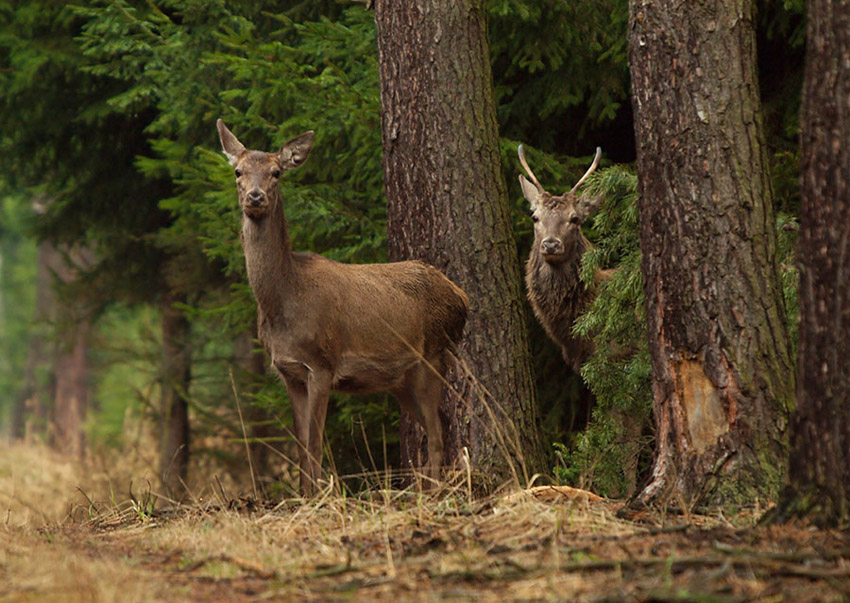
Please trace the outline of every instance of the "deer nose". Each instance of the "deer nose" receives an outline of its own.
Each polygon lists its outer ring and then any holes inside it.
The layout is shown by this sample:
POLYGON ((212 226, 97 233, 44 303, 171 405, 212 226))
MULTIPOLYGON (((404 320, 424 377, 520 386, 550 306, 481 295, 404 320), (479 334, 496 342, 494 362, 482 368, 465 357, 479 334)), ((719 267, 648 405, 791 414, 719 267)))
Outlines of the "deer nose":
POLYGON ((542 245, 544 253, 549 254, 554 254, 559 250, 560 246, 560 242, 558 239, 550 237, 543 240, 542 245))
POLYGON ((251 206, 256 207, 260 205, 265 199, 265 195, 262 191, 254 189, 248 192, 247 195, 247 199, 251 206))

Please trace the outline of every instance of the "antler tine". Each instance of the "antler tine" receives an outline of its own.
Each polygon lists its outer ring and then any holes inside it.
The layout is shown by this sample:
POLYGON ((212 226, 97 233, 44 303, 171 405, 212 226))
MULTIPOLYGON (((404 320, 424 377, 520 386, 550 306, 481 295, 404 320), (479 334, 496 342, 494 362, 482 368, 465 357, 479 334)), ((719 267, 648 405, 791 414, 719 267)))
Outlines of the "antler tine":
POLYGON ((571 190, 573 194, 587 179, 595 170, 597 168, 599 161, 601 157, 601 148, 597 146, 595 157, 590 167, 578 182, 574 186, 571 190))
POLYGON ((542 191, 543 189, 542 185, 541 185, 531 169, 528 164, 525 157, 524 148, 522 144, 520 144, 517 150, 520 162, 530 179, 534 184, 538 190, 542 191))

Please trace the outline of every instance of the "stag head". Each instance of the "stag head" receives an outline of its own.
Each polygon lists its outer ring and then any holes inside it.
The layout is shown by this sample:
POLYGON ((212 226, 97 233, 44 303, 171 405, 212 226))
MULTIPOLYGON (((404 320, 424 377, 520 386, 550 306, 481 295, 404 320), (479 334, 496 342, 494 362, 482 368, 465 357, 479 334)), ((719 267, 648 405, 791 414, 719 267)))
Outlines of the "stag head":
POLYGON ((269 153, 247 150, 219 118, 217 125, 223 152, 235 170, 239 201, 245 216, 255 220, 261 219, 269 213, 272 203, 279 198, 278 182, 283 172, 298 167, 305 162, 311 150, 314 136, 313 130, 306 132, 285 143, 277 153, 269 153))
POLYGON ((597 147, 595 157, 591 166, 571 190, 559 196, 553 195, 544 189, 528 165, 523 148, 520 144, 518 151, 520 161, 528 177, 519 174, 519 180, 525 199, 529 202, 534 224, 535 246, 545 261, 553 264, 574 260, 576 255, 584 251, 586 242, 581 231, 582 224, 600 205, 603 196, 588 198, 578 194, 578 189, 596 169, 601 155, 601 149, 597 147))

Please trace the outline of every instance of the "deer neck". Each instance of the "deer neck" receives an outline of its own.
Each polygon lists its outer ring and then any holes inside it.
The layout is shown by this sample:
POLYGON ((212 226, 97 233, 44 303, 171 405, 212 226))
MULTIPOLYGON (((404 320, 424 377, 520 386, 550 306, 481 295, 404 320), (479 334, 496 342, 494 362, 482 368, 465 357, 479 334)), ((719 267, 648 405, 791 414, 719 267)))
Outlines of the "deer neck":
POLYGON ((267 215, 260 219, 251 219, 243 214, 242 223, 242 241, 246 260, 247 276, 257 302, 265 317, 272 320, 284 314, 288 300, 297 282, 296 269, 281 201, 279 198, 271 202, 272 207, 267 215))

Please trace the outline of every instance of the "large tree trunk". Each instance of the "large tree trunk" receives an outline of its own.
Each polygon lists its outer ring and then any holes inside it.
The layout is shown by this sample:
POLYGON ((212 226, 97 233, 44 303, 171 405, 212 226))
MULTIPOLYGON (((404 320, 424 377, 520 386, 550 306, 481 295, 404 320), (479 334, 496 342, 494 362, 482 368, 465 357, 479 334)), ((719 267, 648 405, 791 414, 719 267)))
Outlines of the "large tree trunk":
POLYGON ((188 465, 190 456, 189 439, 188 392, 191 375, 190 325, 184 313, 174 306, 179 300, 171 295, 166 295, 161 303, 162 321, 161 410, 162 416, 162 431, 160 467, 160 478, 167 495, 179 501, 187 495, 185 485, 188 474, 188 465))
POLYGON ((639 179, 641 232, 650 353, 652 359, 656 448, 650 483, 631 501, 633 509, 652 502, 679 501, 691 507, 701 502, 745 502, 774 496, 783 477, 787 448, 784 426, 793 397, 793 370, 775 256, 775 228, 755 64, 754 7, 753 0, 692 2, 633 0, 630 7, 630 54, 639 179))
MULTIPOLYGON (((509 217, 506 188, 500 169, 500 159, 483 1, 426 0, 417 2, 377 0, 376 13, 381 84, 384 173, 388 202, 388 235, 391 260, 418 258, 437 266, 467 292, 472 306, 460 352, 463 363, 449 378, 451 391, 441 406, 448 462, 456 461, 463 446, 468 447, 473 470, 495 481, 509 477, 509 457, 515 466, 525 463, 520 479, 545 468, 525 325, 519 265, 509 217)), ((423 465, 422 430, 404 415, 402 419, 402 457, 412 465, 423 465)))
POLYGON ((808 6, 807 47, 802 115, 802 208, 798 255, 800 270, 800 326, 797 371, 797 407, 791 423, 790 483, 777 510, 778 518, 809 517, 820 525, 847 528, 850 524, 850 344, 850 256, 847 252, 850 233, 850 145, 850 0, 810 0, 808 6))

